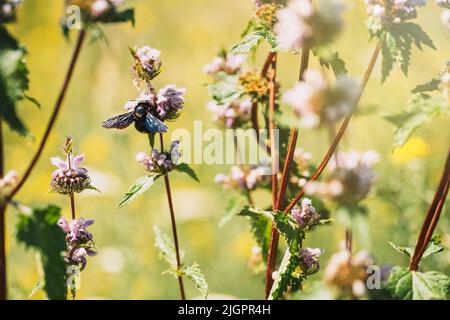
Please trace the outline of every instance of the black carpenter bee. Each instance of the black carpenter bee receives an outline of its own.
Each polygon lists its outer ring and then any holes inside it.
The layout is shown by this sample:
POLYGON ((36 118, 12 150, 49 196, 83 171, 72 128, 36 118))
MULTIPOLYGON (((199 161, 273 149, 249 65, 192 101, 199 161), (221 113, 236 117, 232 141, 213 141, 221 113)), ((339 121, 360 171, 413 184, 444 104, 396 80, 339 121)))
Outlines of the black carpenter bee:
POLYGON ((133 109, 126 113, 113 117, 102 122, 102 127, 107 128, 124 129, 131 125, 134 121, 134 126, 139 132, 148 134, 155 133, 164 133, 168 131, 168 127, 160 120, 150 113, 150 102, 143 100, 133 100, 129 102, 133 109))

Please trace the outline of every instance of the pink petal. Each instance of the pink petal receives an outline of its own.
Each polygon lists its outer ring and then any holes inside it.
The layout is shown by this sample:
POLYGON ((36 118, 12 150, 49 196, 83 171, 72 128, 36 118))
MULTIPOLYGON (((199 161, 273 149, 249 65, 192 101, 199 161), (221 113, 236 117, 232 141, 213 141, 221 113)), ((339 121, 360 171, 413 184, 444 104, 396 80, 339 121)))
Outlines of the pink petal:
POLYGON ((77 170, 80 163, 85 159, 85 155, 83 154, 81 155, 75 156, 72 161, 72 166, 74 170, 77 170))
POLYGON ((67 170, 67 166, 66 162, 61 159, 58 157, 52 157, 51 159, 50 157, 50 162, 54 165, 60 169, 65 170, 67 170))

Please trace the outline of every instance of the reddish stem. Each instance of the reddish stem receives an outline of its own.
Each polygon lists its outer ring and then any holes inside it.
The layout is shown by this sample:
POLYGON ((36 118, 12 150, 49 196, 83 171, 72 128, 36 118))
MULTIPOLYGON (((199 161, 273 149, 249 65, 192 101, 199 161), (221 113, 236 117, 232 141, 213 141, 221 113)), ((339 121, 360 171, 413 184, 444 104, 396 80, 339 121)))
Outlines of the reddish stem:
MULTIPOLYGON (((177 267, 177 273, 181 268, 181 262, 178 238, 177 231, 175 216, 172 199, 170 186, 169 177, 167 173, 164 176, 165 186, 170 212, 172 231, 173 235, 175 248, 177 267)), ((181 298, 182 300, 186 300, 185 296, 185 292, 184 288, 182 275, 178 273, 177 275, 179 286, 181 298)), ((160 139, 161 153, 164 150, 163 137, 162 133, 160 133, 160 139)))
MULTIPOLYGON (((334 153, 345 132, 352 117, 353 113, 345 118, 338 130, 331 145, 327 151, 325 155, 320 164, 308 182, 315 181, 321 174, 327 165, 334 153)), ((359 102, 370 77, 374 68, 376 62, 380 51, 380 47, 381 46, 377 45, 371 58, 370 62, 362 80, 360 92, 355 102, 356 106, 359 102)), ((297 193, 297 194, 294 198, 284 210, 284 212, 290 211, 301 199, 305 193, 305 187, 297 193)))
POLYGON ((51 116, 44 134, 40 144, 29 165, 18 184, 10 193, 7 198, 8 201, 11 201, 12 199, 20 190, 29 177, 31 173, 38 161, 41 155, 56 121, 63 102, 70 82, 74 71, 75 66, 78 60, 81 49, 84 42, 85 36, 85 31, 80 29, 78 36, 77 42, 71 59, 69 67, 64 80, 63 85, 60 91, 51 116))
MULTIPOLYGON (((272 57, 271 72, 269 80, 269 130, 271 146, 271 155, 272 177, 272 206, 273 210, 276 210, 278 202, 277 198, 278 188, 278 179, 277 175, 278 171, 278 157, 275 139, 275 129, 274 116, 275 108, 276 80, 277 56, 275 53, 272 57)), ((276 261, 276 253, 278 246, 279 238, 279 234, 274 223, 272 223, 271 237, 267 263, 266 276, 265 297, 268 298, 271 288, 273 282, 272 275, 276 261)))
MULTIPOLYGON (((5 222, 6 216, 5 217, 6 209, 6 203, 0 199, 0 300, 7 300, 7 281, 6 258, 6 227, 5 229, 6 220, 5 222)), ((4 177, 4 146, 3 135, 2 120, 0 117, 0 179, 4 177)))
POLYGON ((447 196, 450 184, 450 150, 449 148, 446 162, 442 176, 438 187, 430 207, 427 214, 421 230, 409 268, 410 271, 418 271, 420 261, 425 251, 432 236, 436 226, 439 220, 442 210, 444 204, 447 196))

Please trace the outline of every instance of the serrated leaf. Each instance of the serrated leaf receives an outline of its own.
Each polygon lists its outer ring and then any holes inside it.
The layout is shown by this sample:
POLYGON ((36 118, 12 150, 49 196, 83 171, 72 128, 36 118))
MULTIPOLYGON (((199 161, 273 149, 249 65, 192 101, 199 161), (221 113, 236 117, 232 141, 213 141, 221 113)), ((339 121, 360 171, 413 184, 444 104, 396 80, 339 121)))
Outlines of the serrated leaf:
POLYGON ((206 279, 197 263, 193 263, 191 266, 185 267, 180 272, 193 282, 200 292, 205 298, 206 300, 208 293, 208 285, 206 279))
MULTIPOLYGON (((171 239, 168 235, 164 234, 158 226, 154 225, 153 227, 155 235, 155 245, 160 251, 159 258, 166 261, 173 270, 177 270, 177 264, 175 248, 173 243, 171 239)), ((184 258, 184 252, 180 250, 180 259, 184 258)))
POLYGON ((283 257, 280 267, 278 271, 278 275, 274 282, 269 295, 269 300, 279 300, 283 298, 283 293, 287 291, 289 287, 294 291, 300 287, 302 278, 300 276, 295 270, 300 267, 299 264, 299 257, 294 253, 298 253, 298 248, 294 247, 295 248, 289 247, 291 248, 287 248, 283 257))
POLYGON ((389 278, 386 286, 393 299, 410 300, 423 300, 440 299, 444 300, 448 298, 450 286, 450 278, 444 274, 435 271, 431 271, 423 273, 419 272, 410 272, 407 268, 399 267, 394 267, 389 278))
POLYGON ((120 202, 117 206, 119 208, 129 204, 146 191, 153 186, 154 182, 161 176, 159 175, 155 175, 157 176, 145 176, 138 178, 135 182, 130 188, 130 189, 124 196, 120 202))
POLYGON ((393 243, 388 241, 389 245, 394 249, 399 252, 409 257, 411 257, 412 256, 414 252, 414 248, 412 247, 404 247, 398 246, 393 243))
POLYGON ((386 284, 386 287, 389 291, 393 299, 402 300, 411 300, 413 296, 412 287, 412 275, 407 268, 399 267, 397 266, 392 269, 389 278, 386 284))
POLYGON ((258 33, 252 33, 245 36, 244 36, 243 40, 232 47, 230 49, 230 53, 235 54, 233 55, 242 54, 246 54, 250 52, 255 50, 257 47, 263 40, 264 39, 262 35, 258 33))
POLYGON ((182 164, 177 165, 175 169, 176 171, 180 172, 185 173, 191 177, 193 179, 198 182, 200 182, 195 172, 189 165, 185 163, 180 163, 182 164))
POLYGON ((432 80, 426 83, 417 86, 410 92, 413 93, 420 93, 434 91, 438 91, 439 89, 440 81, 441 83, 440 79, 432 79, 432 80))
POLYGON ((441 115, 446 115, 450 114, 450 105, 441 97, 432 98, 424 94, 414 94, 408 102, 406 110, 396 115, 385 116, 385 118, 396 126, 394 141, 394 148, 404 145, 416 129, 433 119, 441 115))
POLYGON ((413 300, 444 300, 448 299, 449 292, 450 286, 450 278, 444 274, 439 272, 433 271, 424 273, 418 272, 412 272, 413 294, 413 300))
POLYGON ((406 77, 409 69, 411 55, 412 45, 413 44, 422 51, 424 45, 434 49, 436 49, 430 37, 423 31, 419 25, 409 22, 402 22, 404 23, 390 25, 388 28, 384 29, 376 35, 379 39, 383 58, 382 63, 382 83, 386 80, 393 67, 394 63, 398 63, 406 77))
POLYGON ((47 208, 41 209, 34 209, 30 216, 20 215, 17 227, 17 240, 22 243, 27 247, 38 251, 41 257, 44 271, 44 288, 49 299, 54 300, 61 300, 66 299, 67 288, 66 287, 66 264, 64 260, 63 254, 66 249, 65 236, 63 232, 57 224, 60 214, 61 208, 50 204, 47 208))
POLYGON ((336 77, 336 78, 340 76, 348 74, 346 67, 345 61, 340 57, 338 52, 330 50, 329 48, 323 47, 318 48, 313 48, 312 52, 315 56, 319 58, 320 65, 332 70, 336 77))
POLYGON ((208 89, 209 93, 218 104, 227 104, 239 98, 243 93, 238 86, 238 77, 235 75, 228 75, 222 71, 217 74, 217 81, 208 85, 208 89))
POLYGON ((262 249, 263 259, 265 261, 267 261, 267 258, 270 241, 271 229, 272 223, 269 215, 255 208, 248 206, 244 206, 237 215, 241 216, 248 217, 250 221, 250 226, 252 234, 256 241, 258 245, 262 249))
POLYGON ((104 23, 120 23, 131 22, 131 23, 134 28, 135 24, 135 16, 134 9, 125 9, 127 10, 119 11, 110 11, 112 12, 106 15, 105 15, 101 18, 101 22, 104 23))
POLYGON ((16 104, 27 97, 25 93, 28 89, 29 84, 28 75, 28 70, 24 60, 26 54, 26 50, 15 38, 11 36, 5 28, 0 26, 0 112, 0 116, 9 126, 13 130, 22 135, 26 135, 28 131, 17 113, 16 104))
MULTIPOLYGON (((441 239, 439 235, 433 235, 433 236, 429 241, 428 245, 421 258, 422 259, 423 259, 433 254, 438 253, 443 251, 445 249, 439 244, 441 243, 441 239)), ((404 247, 398 246, 392 243, 393 242, 388 242, 391 246, 392 247, 399 252, 411 258, 413 256, 415 249, 414 247, 404 247)))
POLYGON ((246 198, 241 195, 236 195, 238 196, 233 196, 229 198, 225 208, 225 212, 219 223, 219 228, 221 228, 229 221, 235 216, 239 213, 242 208, 246 203, 246 198))

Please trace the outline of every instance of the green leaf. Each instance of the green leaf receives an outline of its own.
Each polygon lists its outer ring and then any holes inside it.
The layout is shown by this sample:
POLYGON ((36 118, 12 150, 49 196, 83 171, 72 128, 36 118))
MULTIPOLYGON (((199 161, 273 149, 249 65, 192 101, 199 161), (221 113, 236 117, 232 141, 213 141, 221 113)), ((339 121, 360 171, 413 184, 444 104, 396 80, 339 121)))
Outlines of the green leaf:
POLYGON ((312 52, 315 56, 319 58, 320 64, 328 69, 332 68, 331 69, 335 75, 337 77, 348 74, 346 67, 345 61, 340 57, 338 52, 330 50, 329 48, 323 47, 318 48, 313 48, 312 52))
POLYGON ((412 256, 414 252, 414 248, 412 247, 404 247, 398 246, 393 243, 388 241, 389 245, 397 251, 409 257, 411 257, 412 256))
POLYGON ((22 135, 26 135, 28 131, 16 111, 16 103, 24 99, 29 98, 25 93, 28 89, 29 85, 28 74, 28 70, 25 63, 26 49, 13 37, 12 37, 4 27, 0 26, 0 112, 0 116, 9 126, 13 130, 22 135))
POLYGON ((412 287, 412 275, 407 268, 400 267, 396 266, 392 270, 388 280, 386 284, 386 287, 390 293, 393 299, 402 300, 411 300, 413 296, 412 287))
POLYGON ((426 83, 417 86, 410 92, 413 93, 420 93, 434 91, 439 91, 440 79, 432 79, 432 80, 426 83))
POLYGON ((175 170, 179 172, 185 173, 191 177, 193 179, 198 182, 200 182, 195 172, 189 165, 185 163, 181 163, 176 166, 175 170))
POLYGON ((444 300, 448 299, 449 292, 450 286, 450 278, 444 274, 434 271, 424 273, 418 272, 412 272, 413 292, 413 300, 444 300))
MULTIPOLYGON (((177 264, 175 248, 171 239, 168 235, 164 234, 158 226, 154 225, 153 227, 155 235, 155 246, 160 250, 159 259, 166 261, 173 270, 177 270, 177 264)), ((184 256, 184 252, 180 251, 180 260, 184 256)))
POLYGON ((220 104, 226 104, 231 102, 235 100, 240 97, 243 93, 238 86, 238 77, 235 75, 228 75, 222 71, 217 74, 217 81, 208 85, 209 94, 220 104))
POLYGON ((417 272, 411 272, 406 268, 398 267, 394 267, 389 278, 386 286, 393 299, 410 300, 423 300, 440 299, 444 300, 448 298, 450 286, 450 278, 444 274, 434 271, 430 271, 425 273, 417 272))
POLYGON ((243 39, 243 40, 232 47, 231 46, 230 53, 231 53, 235 55, 240 54, 245 54, 255 50, 260 43, 264 40, 264 38, 261 34, 257 33, 250 33, 252 34, 247 34, 243 39))
POLYGON ((394 148, 404 145, 416 129, 433 119, 441 115, 446 115, 450 114, 450 105, 441 97, 432 98, 424 94, 414 94, 408 102, 406 110, 396 115, 385 116, 385 118, 396 126, 394 141, 394 148))
MULTIPOLYGON (((428 245, 424 253, 423 254, 421 259, 423 259, 433 254, 438 253, 443 251, 445 249, 439 244, 441 243, 441 239, 439 235, 433 235, 433 236, 429 241, 428 245)), ((406 255, 411 258, 413 256, 415 249, 414 247, 401 247, 396 245, 391 242, 388 242, 394 249, 403 254, 406 255)))
POLYGON ((192 265, 187 267, 183 267, 180 274, 184 275, 193 282, 200 292, 205 298, 206 300, 208 293, 208 285, 206 279, 197 263, 193 263, 192 265))
POLYGON ((160 176, 161 175, 157 175, 155 176, 145 176, 138 178, 132 186, 131 186, 129 191, 125 194, 120 202, 117 206, 119 208, 129 204, 133 201, 139 196, 141 195, 151 187, 152 187, 154 183, 160 176))
POLYGON ((422 51, 424 45, 434 49, 436 49, 431 39, 422 29, 419 25, 409 22, 398 24, 393 24, 376 35, 379 39, 383 58, 382 65, 382 82, 384 82, 392 70, 394 63, 398 63, 402 70, 406 77, 407 76, 410 62, 412 46, 413 44, 422 51))
POLYGON ((244 206, 238 213, 239 216, 243 216, 249 218, 250 224, 251 232, 256 241, 258 245, 262 250, 263 258, 264 261, 267 261, 267 257, 269 248, 271 232, 272 225, 270 216, 263 212, 255 208, 248 206, 244 206))
POLYGON ((103 17, 102 16, 101 22, 104 23, 122 23, 131 22, 131 23, 134 28, 135 24, 135 16, 134 9, 125 9, 127 10, 119 11, 113 11, 109 14, 103 17))
POLYGON ((66 287, 66 265, 63 254, 66 249, 65 236, 63 232, 57 224, 58 220, 61 216, 59 207, 50 204, 47 208, 41 209, 34 209, 30 216, 20 215, 17 227, 17 240, 22 243, 28 248, 36 250, 40 253, 43 266, 45 283, 44 288, 49 299, 54 300, 61 300, 66 299, 67 288, 66 287))
POLYGON ((219 228, 221 228, 235 216, 241 211, 242 207, 246 204, 247 200, 245 197, 239 194, 240 195, 234 196, 233 196, 229 198, 225 208, 225 212, 219 223, 219 228))
POLYGON ((287 248, 283 257, 280 267, 278 271, 278 275, 274 282, 269 295, 269 300, 279 300, 283 298, 283 293, 287 291, 290 286, 293 292, 300 287, 302 279, 300 273, 296 272, 296 269, 300 268, 299 263, 299 259, 296 253, 298 253, 298 247, 294 253, 291 247, 287 248))

